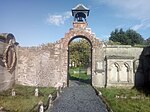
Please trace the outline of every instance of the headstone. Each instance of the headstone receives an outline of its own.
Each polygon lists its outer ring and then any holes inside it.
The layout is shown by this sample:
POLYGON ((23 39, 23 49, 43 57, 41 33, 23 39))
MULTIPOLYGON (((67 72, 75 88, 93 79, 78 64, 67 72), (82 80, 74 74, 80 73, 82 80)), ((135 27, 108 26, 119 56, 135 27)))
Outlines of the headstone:
POLYGON ((39 97, 38 96, 38 91, 39 93, 38 88, 36 88, 35 91, 35 96, 39 97))
POLYGON ((72 66, 75 67, 75 62, 72 62, 72 66))
POLYGON ((49 98, 49 107, 53 106, 52 105, 52 95, 50 93, 49 98))
POLYGON ((12 91, 12 96, 16 96, 15 90, 13 88, 12 91))
POLYGON ((57 87, 57 97, 61 96, 60 95, 60 87, 61 86, 57 87))
POLYGON ((62 87, 64 86, 59 86, 59 92, 62 93, 62 87))
POLYGON ((39 108, 38 112, 44 112, 43 102, 41 100, 39 103, 39 108))
POLYGON ((99 90, 99 95, 102 96, 102 94, 99 90))
POLYGON ((5 108, 2 107, 0 107, 0 111, 1 111, 5 108))
POLYGON ((91 75, 91 68, 89 66, 87 69, 87 75, 91 75))
POLYGON ((43 105, 40 105, 40 107, 39 112, 44 112, 44 108, 43 105))

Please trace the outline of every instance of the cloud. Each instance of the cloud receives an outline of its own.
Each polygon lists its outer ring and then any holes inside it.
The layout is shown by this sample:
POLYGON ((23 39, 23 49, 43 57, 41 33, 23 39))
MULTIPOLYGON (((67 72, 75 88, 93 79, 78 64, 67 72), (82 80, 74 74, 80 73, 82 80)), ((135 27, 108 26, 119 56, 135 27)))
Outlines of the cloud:
POLYGON ((131 27, 131 29, 133 29, 137 31, 137 30, 150 28, 150 19, 142 21, 140 21, 142 22, 131 27))
POLYGON ((108 6, 113 9, 114 12, 113 12, 116 17, 129 19, 130 21, 130 19, 134 20, 139 23, 132 26, 131 28, 135 30, 138 30, 150 28, 150 0, 94 0, 97 2, 98 1, 100 5, 101 4, 108 6))
MULTIPOLYGON (((150 9, 150 0, 103 0, 103 4, 108 5, 112 7, 117 9, 117 14, 118 12, 121 16, 126 17, 131 17, 141 20, 150 19, 150 13, 149 15, 150 9)), ((98 0, 100 1, 102 0, 98 0)))
POLYGON ((131 27, 131 29, 135 30, 136 31, 144 27, 144 24, 142 23, 140 24, 138 24, 131 27))
POLYGON ((65 12, 61 14, 49 14, 47 19, 47 23, 54 25, 59 26, 65 23, 65 21, 71 17, 71 13, 72 12, 68 11, 66 12, 65 12))

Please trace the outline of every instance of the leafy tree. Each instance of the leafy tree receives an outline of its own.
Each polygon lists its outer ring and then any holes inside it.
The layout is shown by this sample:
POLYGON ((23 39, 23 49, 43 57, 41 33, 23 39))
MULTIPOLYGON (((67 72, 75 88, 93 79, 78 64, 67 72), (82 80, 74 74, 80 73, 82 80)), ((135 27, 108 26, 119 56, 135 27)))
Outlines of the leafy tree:
POLYGON ((143 39, 141 35, 135 31, 131 29, 126 30, 128 31, 123 31, 122 27, 120 30, 116 29, 114 30, 116 31, 112 31, 110 35, 111 35, 109 38, 109 40, 115 42, 113 43, 118 43, 119 41, 120 44, 127 45, 132 45, 132 46, 136 44, 143 44, 144 39, 143 39))
POLYGON ((112 40, 108 40, 110 41, 105 42, 106 44, 111 45, 121 45, 121 43, 119 42, 113 42, 112 40))
POLYGON ((79 66, 86 67, 87 67, 89 63, 91 49, 90 51, 90 45, 88 41, 84 39, 79 39, 81 40, 73 41, 71 42, 69 46, 70 56, 70 61, 75 63, 79 68, 79 66))
POLYGON ((144 40, 140 34, 135 31, 131 29, 130 29, 126 31, 126 35, 128 36, 128 42, 130 45, 141 44, 139 45, 143 44, 144 40))

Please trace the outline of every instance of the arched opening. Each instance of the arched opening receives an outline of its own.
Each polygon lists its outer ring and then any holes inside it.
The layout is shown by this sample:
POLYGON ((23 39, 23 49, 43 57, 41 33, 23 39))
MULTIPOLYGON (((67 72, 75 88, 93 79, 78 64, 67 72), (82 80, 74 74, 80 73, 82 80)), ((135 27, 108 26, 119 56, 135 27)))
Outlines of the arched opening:
POLYGON ((74 37, 69 41, 68 46, 68 70, 67 81, 67 85, 70 86, 73 84, 77 83, 84 84, 92 84, 92 44, 90 40, 86 37, 82 36, 76 36, 74 37))

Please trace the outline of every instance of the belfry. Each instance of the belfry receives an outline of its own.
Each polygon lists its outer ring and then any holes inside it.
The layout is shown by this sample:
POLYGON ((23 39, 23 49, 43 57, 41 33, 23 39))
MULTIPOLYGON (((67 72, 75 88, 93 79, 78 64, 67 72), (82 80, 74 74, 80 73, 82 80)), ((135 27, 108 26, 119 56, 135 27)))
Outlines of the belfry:
POLYGON ((81 22, 86 21, 86 19, 89 15, 89 11, 91 11, 82 4, 80 4, 78 5, 74 8, 72 10, 72 16, 74 16, 74 21, 81 22))

